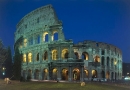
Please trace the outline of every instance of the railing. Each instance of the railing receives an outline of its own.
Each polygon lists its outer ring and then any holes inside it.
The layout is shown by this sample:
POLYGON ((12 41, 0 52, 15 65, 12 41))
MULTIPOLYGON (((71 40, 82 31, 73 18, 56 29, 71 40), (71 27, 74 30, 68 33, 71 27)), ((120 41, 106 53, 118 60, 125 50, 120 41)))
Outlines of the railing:
POLYGON ((88 65, 91 66, 91 65, 96 67, 99 66, 100 66, 100 62, 89 62, 88 65))
POLYGON ((105 65, 100 66, 104 69, 105 67, 105 65))
POLYGON ((65 60, 53 60, 51 61, 56 63, 61 62, 84 62, 84 60, 80 59, 74 59, 76 60, 70 59, 72 60, 67 59, 65 60))

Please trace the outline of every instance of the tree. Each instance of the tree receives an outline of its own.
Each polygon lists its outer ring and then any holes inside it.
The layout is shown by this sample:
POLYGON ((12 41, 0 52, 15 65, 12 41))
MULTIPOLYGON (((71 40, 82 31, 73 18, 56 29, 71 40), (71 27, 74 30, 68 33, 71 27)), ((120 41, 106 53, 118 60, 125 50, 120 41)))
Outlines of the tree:
POLYGON ((21 67, 22 57, 22 53, 20 53, 18 48, 15 48, 14 62, 13 67, 13 73, 14 77, 16 80, 20 80, 21 74, 21 67))
POLYGON ((5 73, 5 77, 7 77, 11 78, 12 74, 12 59, 11 50, 9 46, 8 49, 8 54, 7 58, 4 63, 6 69, 5 73))
POLYGON ((4 66, 4 62, 7 58, 8 55, 7 48, 5 48, 2 42, 2 40, 0 40, 0 77, 2 77, 2 79, 5 74, 5 70, 6 70, 4 66))
POLYGON ((4 62, 7 58, 8 55, 7 48, 5 48, 2 42, 2 40, 0 40, 0 67, 1 69, 4 62))

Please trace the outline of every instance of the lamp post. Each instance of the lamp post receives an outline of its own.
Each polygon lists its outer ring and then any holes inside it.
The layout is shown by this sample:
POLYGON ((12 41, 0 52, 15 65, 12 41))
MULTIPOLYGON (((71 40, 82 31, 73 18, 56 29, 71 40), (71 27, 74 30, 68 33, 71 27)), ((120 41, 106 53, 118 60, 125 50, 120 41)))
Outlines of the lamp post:
POLYGON ((6 68, 4 66, 2 69, 2 74, 4 77, 5 73, 6 68))

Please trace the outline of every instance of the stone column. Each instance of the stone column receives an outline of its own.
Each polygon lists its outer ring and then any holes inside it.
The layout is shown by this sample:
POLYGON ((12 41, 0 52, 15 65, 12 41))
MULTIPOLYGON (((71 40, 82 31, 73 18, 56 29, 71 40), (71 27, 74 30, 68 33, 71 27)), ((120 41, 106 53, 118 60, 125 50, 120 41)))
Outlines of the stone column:
POLYGON ((72 68, 70 64, 69 67, 69 81, 72 81, 72 68))
POLYGON ((33 51, 32 55, 32 59, 33 65, 36 59, 35 58, 35 53, 36 55, 35 51, 33 51))
POLYGON ((109 68, 111 68, 111 58, 109 56, 109 68))
POLYGON ((25 73, 25 78, 27 81, 27 70, 25 73))
POLYGON ((51 49, 48 49, 48 61, 51 61, 52 60, 52 56, 51 49))
POLYGON ((33 44, 36 44, 36 36, 33 36, 33 44))
POLYGON ((58 51, 58 55, 60 61, 61 59, 61 47, 59 46, 58 51))
POLYGON ((69 58, 70 58, 74 57, 72 55, 72 46, 74 45, 70 45, 69 50, 69 58))
POLYGON ((58 76, 57 78, 60 82, 61 78, 61 66, 59 66, 58 69, 58 76))
POLYGON ((113 78, 115 81, 115 72, 113 70, 113 78))
POLYGON ((42 54, 43 54, 41 50, 39 52, 39 61, 41 64, 42 60, 42 54))
POLYGON ((39 73, 39 80, 42 80, 42 74, 40 70, 39 73))
POLYGON ((34 79, 34 74, 35 72, 32 68, 32 77, 31 75, 32 79, 34 79))
POLYGON ((28 66, 28 53, 26 53, 26 62, 28 66))
POLYGON ((109 78, 111 81, 111 72, 109 70, 109 78))
POLYGON ((42 32, 40 35, 40 43, 44 42, 43 41, 42 36, 42 32))
POLYGON ((49 31, 48 34, 48 42, 51 42, 52 40, 52 32, 49 31))
POLYGON ((89 80, 90 81, 91 81, 92 75, 92 70, 90 69, 88 70, 89 72, 88 76, 89 80))
MULTIPOLYGON (((99 70, 97 70, 98 77, 96 78, 101 79, 101 71, 99 70)), ((105 70, 104 72, 106 73, 105 70)), ((106 75, 106 74, 105 73, 105 75, 106 75)))
POLYGON ((84 69, 82 65, 81 68, 81 74, 80 81, 83 81, 84 79, 84 69))

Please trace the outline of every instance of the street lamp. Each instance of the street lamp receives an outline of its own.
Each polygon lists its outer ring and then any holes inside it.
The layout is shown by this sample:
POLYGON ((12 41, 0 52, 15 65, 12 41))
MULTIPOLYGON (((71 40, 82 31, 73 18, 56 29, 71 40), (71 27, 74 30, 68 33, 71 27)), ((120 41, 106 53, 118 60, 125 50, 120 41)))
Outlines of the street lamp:
POLYGON ((5 69, 7 68, 3 67, 3 68, 2 72, 3 70, 2 74, 5 75, 5 69))

